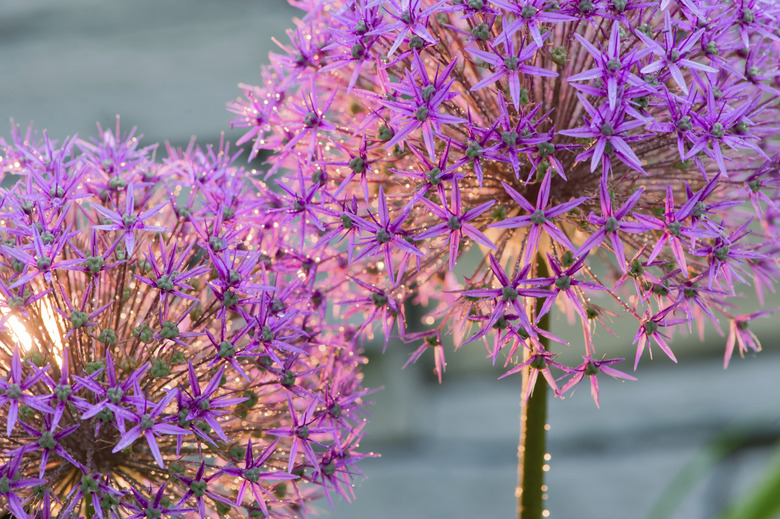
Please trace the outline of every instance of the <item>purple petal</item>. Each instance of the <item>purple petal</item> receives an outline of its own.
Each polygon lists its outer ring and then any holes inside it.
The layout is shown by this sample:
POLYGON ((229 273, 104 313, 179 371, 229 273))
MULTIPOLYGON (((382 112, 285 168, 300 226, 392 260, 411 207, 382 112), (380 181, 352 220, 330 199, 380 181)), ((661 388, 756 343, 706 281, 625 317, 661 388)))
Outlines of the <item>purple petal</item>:
POLYGON ((114 448, 111 452, 115 453, 120 451, 127 447, 136 441, 141 434, 141 429, 140 425, 136 425, 124 434, 120 441, 114 448))
POLYGON ((160 467, 164 469, 165 465, 160 452, 158 444, 156 442, 155 436, 151 430, 147 430, 144 434, 146 438, 151 451, 152 451, 154 457, 160 467))

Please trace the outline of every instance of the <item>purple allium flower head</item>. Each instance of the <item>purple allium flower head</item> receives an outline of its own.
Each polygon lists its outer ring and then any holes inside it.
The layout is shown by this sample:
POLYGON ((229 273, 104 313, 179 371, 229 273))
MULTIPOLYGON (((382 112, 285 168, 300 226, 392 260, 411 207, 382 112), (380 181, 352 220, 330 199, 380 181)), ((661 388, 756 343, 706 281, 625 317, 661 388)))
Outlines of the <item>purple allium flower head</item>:
MULTIPOLYGON (((0 413, 5 428, 0 444, 0 508, 17 517, 95 517, 111 519, 130 517, 246 517, 250 509, 271 517, 287 517, 307 510, 310 502, 361 473, 350 465, 365 457, 353 449, 362 428, 361 410, 366 403, 359 370, 364 361, 357 346, 338 342, 343 332, 321 312, 327 292, 314 286, 321 260, 302 247, 313 242, 288 231, 301 212, 284 221, 269 203, 283 199, 264 192, 261 182, 232 162, 227 146, 202 150, 192 143, 182 151, 168 146, 169 157, 156 162, 153 146, 139 147, 136 133, 103 132, 93 141, 68 140, 62 145, 14 127, 11 141, 0 141, 0 171, 10 187, 0 190, 0 413), (258 437, 294 427, 295 436, 282 435, 243 472, 234 472, 258 437), (301 426, 310 426, 311 438, 304 439, 301 426)), ((332 193, 317 191, 316 197, 303 198, 316 216, 337 214, 325 206, 332 193)), ((323 121, 299 128, 300 145, 335 127, 323 121)), ((315 184, 305 179, 290 190, 290 196, 315 184)), ((315 222, 308 217, 299 229, 307 234, 315 222)), ((323 107, 321 100, 310 100, 310 107, 323 107)))
MULTIPOLYGON (((288 196, 308 201, 284 226, 301 232, 302 253, 318 260, 317 269, 330 274, 315 283, 344 323, 342 341, 371 340, 377 328, 414 343, 413 360, 431 350, 439 377, 443 372, 443 349, 452 334, 457 347, 483 340, 493 361, 503 351, 512 374, 531 369, 532 358, 554 382, 556 370, 576 374, 561 389, 561 395, 600 370, 609 374, 613 360, 601 361, 595 334, 607 330, 605 316, 623 317, 636 323, 637 363, 645 347, 655 343, 674 360, 672 333, 680 324, 722 326, 732 316, 741 285, 755 284, 759 297, 778 280, 778 189, 780 96, 777 71, 780 7, 760 0, 655 2, 636 0, 557 2, 546 0, 298 0, 293 4, 304 10, 302 39, 318 41, 317 66, 272 65, 263 69, 263 85, 248 91, 244 107, 266 98, 274 111, 255 125, 246 109, 235 122, 255 135, 253 150, 266 149, 272 175, 317 179, 316 207, 309 202, 310 184, 283 180, 288 196), (563 342, 583 343, 586 363, 575 367, 553 364, 538 339, 552 334, 538 326, 541 316, 558 308, 582 326, 583 339, 563 342), (327 107, 327 127, 298 140, 296 120, 304 104, 327 107), (433 302, 421 325, 407 328, 404 305, 433 302), (442 342, 431 348, 425 341, 435 337, 442 342)), ((266 188, 267 207, 283 207, 266 188)), ((733 332, 730 349, 740 340, 749 336, 733 332)))

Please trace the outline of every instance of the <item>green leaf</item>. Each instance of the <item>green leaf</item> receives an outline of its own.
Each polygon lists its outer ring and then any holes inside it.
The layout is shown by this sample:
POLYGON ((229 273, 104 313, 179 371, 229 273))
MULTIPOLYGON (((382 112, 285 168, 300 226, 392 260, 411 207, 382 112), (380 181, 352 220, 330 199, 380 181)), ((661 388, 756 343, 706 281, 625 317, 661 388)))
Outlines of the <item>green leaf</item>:
MULTIPOLYGON (((647 519, 670 519, 684 500, 701 481, 720 463, 736 452, 745 447, 768 438, 776 438, 776 430, 765 424, 743 423, 736 427, 730 428, 718 434, 709 441, 706 446, 669 481, 667 486, 657 499, 647 515, 647 519)), ((718 519, 755 519, 751 516, 738 514, 725 516, 718 519)), ((780 460, 775 468, 780 478, 780 460)), ((778 492, 778 485, 772 487, 774 492, 778 492)), ((770 518, 770 516, 756 516, 756 518, 770 518)))
POLYGON ((725 511, 718 519, 774 519, 780 511, 780 500, 778 496, 780 492, 780 444, 775 449, 767 464, 767 468, 763 476, 757 480, 755 489, 748 494, 740 498, 725 511))

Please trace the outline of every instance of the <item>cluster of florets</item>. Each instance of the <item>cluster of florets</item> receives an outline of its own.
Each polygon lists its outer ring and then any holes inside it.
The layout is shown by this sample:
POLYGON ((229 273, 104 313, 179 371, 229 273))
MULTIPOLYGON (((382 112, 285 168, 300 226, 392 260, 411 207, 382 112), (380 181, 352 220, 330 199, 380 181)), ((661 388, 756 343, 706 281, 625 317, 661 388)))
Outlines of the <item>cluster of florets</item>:
POLYGON ((743 316, 739 304, 745 285, 754 285, 760 298, 778 277, 780 69, 780 5, 760 0, 297 0, 290 3, 306 11, 281 53, 272 54, 260 87, 243 86, 244 98, 230 104, 235 126, 249 129, 242 142, 253 140, 253 152, 272 150, 269 173, 281 188, 278 211, 301 234, 300 252, 321 258, 321 268, 347 261, 347 277, 330 276, 317 287, 348 305, 344 317, 361 316, 358 337, 370 337, 377 324, 389 335, 423 343, 412 358, 433 349, 439 377, 445 366, 441 337, 453 333, 456 346, 483 341, 493 362, 501 357, 511 374, 526 369, 543 374, 558 395, 589 378, 598 404, 597 374, 627 377, 610 366, 619 360, 602 358, 596 343, 616 311, 636 321, 635 364, 652 345, 675 360, 669 341, 676 330, 729 325, 725 363, 734 353, 760 349, 747 324, 767 311, 743 316), (538 325, 555 305, 583 327, 581 365, 560 365, 541 339, 567 344, 538 325), (430 305, 421 323, 406 323, 405 304, 430 305))
POLYGON ((135 135, 121 135, 117 121, 116 133, 107 131, 91 142, 69 139, 61 145, 15 128, 12 141, 2 143, 2 196, 0 210, 0 420, 5 424, 0 440, 0 507, 18 519, 39 518, 284 517, 306 514, 310 500, 336 492, 350 499, 354 462, 365 456, 355 452, 364 424, 358 413, 364 404, 360 370, 364 358, 342 336, 345 330, 324 321, 325 296, 316 290, 315 281, 321 274, 317 260, 298 253, 280 228, 255 174, 233 166, 229 148, 169 150, 167 159, 155 162, 154 147, 141 148, 135 135))

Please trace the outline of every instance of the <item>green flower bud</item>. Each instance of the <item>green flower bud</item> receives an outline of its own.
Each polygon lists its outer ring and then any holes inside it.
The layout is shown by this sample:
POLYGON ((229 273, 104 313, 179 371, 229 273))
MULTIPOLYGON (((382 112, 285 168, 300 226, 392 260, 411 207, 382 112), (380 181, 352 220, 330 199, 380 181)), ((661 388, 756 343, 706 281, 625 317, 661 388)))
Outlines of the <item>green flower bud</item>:
POLYGON ((377 138, 381 141, 387 141, 391 140, 394 135, 394 131, 385 125, 379 127, 377 134, 377 138))
POLYGON ((530 94, 527 88, 523 87, 521 87, 519 93, 519 103, 522 105, 526 105, 530 103, 530 94))
POLYGON ((105 344, 110 345, 114 345, 117 341, 117 336, 114 330, 110 328, 106 328, 101 331, 98 337, 98 341, 105 344))
POLYGON ((567 52, 565 47, 561 46, 557 46, 552 49, 551 54, 551 58, 553 62, 559 65, 564 65, 567 60, 567 52))
POLYGON ((133 328, 133 336, 140 341, 147 344, 153 342, 153 330, 146 324, 142 324, 133 328))
POLYGON ((374 305, 379 308, 384 306, 388 303, 388 298, 384 294, 380 293, 372 292, 370 297, 374 305))
POLYGON ((484 152, 482 147, 477 141, 469 140, 467 144, 467 148, 465 152, 466 156, 470 159, 475 159, 481 156, 484 152))
POLYGON ((227 308, 231 308, 235 306, 239 303, 239 296, 234 292, 230 290, 224 293, 223 300, 223 305, 227 308))
POLYGON ((170 373, 170 368, 164 360, 157 358, 152 359, 150 371, 151 376, 155 378, 160 378, 168 376, 170 373))
POLYGON ((319 121, 319 117, 317 113, 313 111, 309 111, 305 116, 303 121, 305 128, 311 128, 317 125, 319 121))
POLYGON ((25 265, 26 264, 21 261, 17 260, 16 258, 12 258, 11 261, 12 266, 14 271, 18 273, 21 273, 24 269, 25 265))
POLYGON ((85 261, 85 265, 89 272, 93 274, 97 274, 101 271, 104 264, 103 258, 101 257, 89 256, 85 261))
POLYGON ((555 280, 554 284, 559 290, 564 291, 568 290, 571 285, 571 277, 564 275, 555 280))
MULTIPOLYGON (((87 364, 85 370, 86 368, 87 373, 91 375, 92 374, 96 372, 105 368, 105 363, 102 361, 94 361, 96 362, 91 362, 87 364)), ((102 378, 102 375, 98 378, 102 378)))
POLYGON ((171 356, 170 363, 173 365, 180 365, 185 363, 187 359, 183 352, 177 350, 173 352, 171 356))
POLYGON ((628 0, 611 0, 611 3, 614 9, 619 13, 620 13, 624 12, 628 4, 628 0))
POLYGON ((51 259, 45 256, 36 259, 36 267, 41 271, 45 271, 49 269, 51 265, 51 259))
POLYGON ((54 449, 57 444, 52 432, 48 431, 43 431, 40 436, 38 440, 38 445, 43 449, 54 449))
POLYGON ((382 228, 381 228, 377 230, 376 235, 376 241, 381 244, 389 242, 392 238, 390 234, 386 229, 382 228))
POLYGON ((414 112, 414 114, 416 118, 419 122, 425 122, 428 118, 430 111, 427 107, 422 106, 417 108, 414 112))
POLYGON ((436 91, 436 89, 434 85, 426 85, 421 88, 421 97, 423 101, 428 102, 436 91))
POLYGON ((236 352, 236 350, 234 346, 231 342, 227 341, 222 341, 219 346, 219 354, 220 358, 228 358, 234 356, 236 352))
POLYGON ((642 263, 639 259, 634 259, 631 264, 628 273, 629 276, 634 277, 640 277, 644 272, 644 267, 642 263))
POLYGON ((486 23, 480 23, 472 29, 471 33, 474 38, 484 41, 490 39, 490 29, 486 23))
POLYGON ((290 370, 285 370, 282 375, 281 384, 286 387, 294 386, 295 381, 295 374, 290 370))
POLYGON ((86 495, 97 492, 99 488, 99 481, 88 475, 84 475, 81 480, 81 489, 82 493, 86 495))
POLYGON ((211 236, 209 239, 209 246, 213 252, 218 252, 222 251, 225 247, 224 239, 220 237, 216 236, 211 236))
POLYGON ((544 224, 547 220, 547 219, 543 210, 538 209, 530 216, 530 221, 534 224, 540 226, 544 224))
POLYGON ((87 313, 75 310, 70 313, 70 320, 72 324, 73 328, 79 328, 83 326, 87 323, 89 318, 87 313))
POLYGON ((109 181, 109 188, 112 190, 117 190, 125 188, 127 184, 127 181, 121 177, 112 177, 109 181))
POLYGON ((119 404, 124 396, 124 391, 119 386, 115 386, 107 389, 106 394, 109 401, 113 404, 119 404))
POLYGON ((356 156, 351 159, 348 164, 349 168, 354 172, 359 174, 364 172, 366 168, 365 169, 365 164, 364 159, 359 156, 356 156))
POLYGON ((425 40, 424 40, 420 37, 416 35, 412 35, 410 39, 409 46, 412 49, 422 49, 425 45, 425 40))
POLYGON ((190 489, 195 497, 196 498, 200 498, 204 496, 206 492, 207 486, 207 482, 202 480, 195 480, 190 485, 190 489))
POLYGON ((516 300, 518 297, 518 293, 516 289, 512 287, 506 286, 501 289, 502 299, 505 301, 516 300))
POLYGON ((59 385, 55 386, 54 391, 55 395, 59 401, 64 402, 68 400, 72 393, 72 386, 65 384, 67 385, 59 385))
POLYGON ((171 321, 165 321, 161 330, 160 335, 165 339, 171 339, 177 337, 179 334, 179 330, 177 324, 171 321))
POLYGON ((599 369, 597 365, 593 363, 589 362, 588 362, 585 367, 584 374, 590 376, 594 376, 598 374, 599 373, 599 369))
POLYGON ((656 322, 652 321, 647 321, 649 322, 644 323, 643 327, 646 334, 649 336, 653 335, 658 329, 658 325, 656 322))

